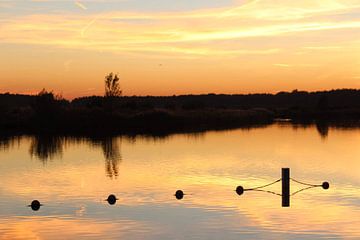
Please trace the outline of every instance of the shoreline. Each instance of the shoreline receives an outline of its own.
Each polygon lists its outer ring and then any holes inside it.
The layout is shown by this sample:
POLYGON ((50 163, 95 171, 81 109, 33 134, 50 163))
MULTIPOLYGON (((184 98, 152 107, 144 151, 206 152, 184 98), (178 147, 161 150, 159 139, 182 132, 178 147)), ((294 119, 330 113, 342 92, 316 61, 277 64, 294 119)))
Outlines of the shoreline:
POLYGON ((0 94, 0 132, 34 133, 87 134, 138 134, 144 133, 163 134, 175 132, 199 132, 214 129, 229 129, 267 124, 280 120, 297 123, 307 123, 318 122, 324 124, 333 122, 360 121, 360 90, 348 89, 340 89, 331 91, 315 92, 294 91, 274 94, 224 95, 225 94, 190 95, 163 97, 150 96, 144 97, 110 97, 92 96, 75 99, 71 101, 57 97, 51 92, 43 92, 37 95, 0 94))
POLYGON ((274 115, 266 111, 258 110, 225 111, 216 109, 218 110, 200 111, 195 111, 187 112, 183 115, 173 115, 157 110, 129 116, 112 117, 112 121, 106 126, 98 118, 88 119, 86 123, 79 121, 63 121, 63 119, 54 121, 36 122, 32 126, 29 122, 25 125, 18 122, 20 125, 5 126, 0 124, 0 136, 42 135, 85 136, 117 136, 121 135, 132 136, 142 135, 160 137, 175 134, 192 134, 203 133, 209 131, 222 131, 238 129, 252 129, 266 127, 274 124, 283 125, 290 125, 296 127, 305 127, 314 126, 326 133, 329 128, 348 129, 355 127, 360 127, 360 119, 338 118, 333 119, 295 118, 282 118, 274 115))

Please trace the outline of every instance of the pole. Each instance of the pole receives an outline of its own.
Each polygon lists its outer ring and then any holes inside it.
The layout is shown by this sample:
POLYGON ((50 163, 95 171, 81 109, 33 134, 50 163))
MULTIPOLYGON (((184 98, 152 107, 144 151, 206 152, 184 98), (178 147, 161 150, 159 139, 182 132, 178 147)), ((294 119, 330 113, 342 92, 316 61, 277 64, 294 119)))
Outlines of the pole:
POLYGON ((282 168, 282 207, 289 207, 290 205, 290 169, 288 168, 282 168))

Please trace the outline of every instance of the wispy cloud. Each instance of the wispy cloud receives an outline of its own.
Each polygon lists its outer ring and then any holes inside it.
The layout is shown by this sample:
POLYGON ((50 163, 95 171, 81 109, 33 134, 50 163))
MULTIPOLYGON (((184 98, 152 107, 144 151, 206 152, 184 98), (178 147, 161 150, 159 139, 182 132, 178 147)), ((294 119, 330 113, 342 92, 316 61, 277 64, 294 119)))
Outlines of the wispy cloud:
POLYGON ((89 24, 88 22, 85 27, 81 29, 80 34, 81 32, 81 37, 84 37, 87 30, 98 20, 101 15, 94 17, 90 22, 89 20, 89 24))
POLYGON ((75 1, 75 5, 84 10, 87 10, 87 7, 79 1, 75 1))
POLYGON ((309 64, 305 63, 304 65, 304 63, 298 64, 294 64, 280 63, 276 63, 272 65, 278 67, 286 68, 301 67, 301 68, 308 67, 312 68, 321 66, 318 64, 309 64))
POLYGON ((275 66, 280 67, 284 67, 287 68, 292 66, 289 64, 277 63, 272 65, 274 65, 275 66))
MULTIPOLYGON (((283 46, 271 47, 259 47, 257 43, 245 45, 237 44, 233 46, 220 44, 224 41, 244 40, 253 39, 257 42, 272 38, 288 37, 289 35, 300 36, 306 36, 318 31, 336 31, 340 30, 359 31, 360 27, 360 20, 356 18, 350 18, 345 21, 339 21, 332 16, 349 12, 360 11, 360 5, 358 1, 346 0, 309 0, 301 1, 283 0, 281 4, 268 0, 259 0, 224 8, 206 9, 193 11, 152 13, 152 12, 112 11, 111 12, 78 14, 73 13, 57 14, 40 14, 14 17, 0 20, 0 42, 53 45, 60 47, 116 52, 140 52, 194 55, 218 55, 273 54, 279 52, 283 46)), ((337 46, 309 46, 302 46, 306 50, 325 50, 336 49, 337 46)), ((76 6, 84 10, 88 8, 79 1, 75 1, 76 6)))
POLYGON ((335 50, 342 49, 345 47, 343 46, 306 46, 308 47, 303 47, 304 49, 315 50, 335 50))

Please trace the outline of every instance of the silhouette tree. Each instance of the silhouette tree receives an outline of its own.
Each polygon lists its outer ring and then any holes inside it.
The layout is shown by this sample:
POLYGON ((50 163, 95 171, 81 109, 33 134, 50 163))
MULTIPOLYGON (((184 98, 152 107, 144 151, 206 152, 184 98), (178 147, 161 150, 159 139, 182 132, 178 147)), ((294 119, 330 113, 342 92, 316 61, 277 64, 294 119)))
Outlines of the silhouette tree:
POLYGON ((114 74, 112 72, 105 76, 105 96, 108 97, 114 97, 121 96, 122 92, 121 88, 120 90, 119 79, 118 74, 114 74))
POLYGON ((42 89, 38 94, 36 97, 35 106, 35 111, 40 115, 47 115, 51 114, 54 110, 55 100, 56 102, 54 95, 52 91, 49 92, 44 89, 42 89))

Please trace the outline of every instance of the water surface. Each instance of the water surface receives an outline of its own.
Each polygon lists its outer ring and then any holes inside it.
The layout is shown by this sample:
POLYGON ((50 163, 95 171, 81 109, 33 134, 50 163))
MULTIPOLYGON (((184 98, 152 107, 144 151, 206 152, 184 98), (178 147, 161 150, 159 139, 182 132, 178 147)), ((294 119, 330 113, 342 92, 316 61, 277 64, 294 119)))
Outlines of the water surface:
MULTIPOLYGON (((221 239, 312 239, 316 238, 335 239, 360 239, 360 128, 328 128, 321 125, 305 127, 287 124, 274 124, 266 127, 222 131, 211 131, 199 134, 178 134, 162 137, 140 136, 95 137, 89 138, 50 136, 34 136, 0 137, 0 239, 221 239), (249 191, 239 197, 234 190, 238 184, 248 188, 264 185, 280 178, 281 167, 289 167, 293 178, 309 183, 320 184, 325 180, 330 182, 330 189, 315 188, 304 191, 291 197, 291 208, 281 208, 281 197, 269 193, 249 191), (34 198, 43 204, 39 211, 34 211, 28 206, 34 198), (118 198, 116 205, 109 205, 105 200, 109 194, 115 194, 118 198), (177 200, 173 194, 180 188, 187 194, 182 200, 177 200)), ((265 189, 281 194, 281 183, 277 183, 265 189)), ((301 189, 302 185, 291 182, 291 193, 301 189)))

